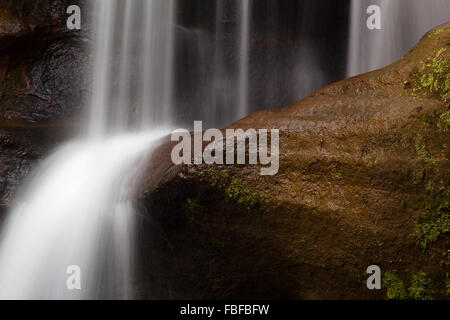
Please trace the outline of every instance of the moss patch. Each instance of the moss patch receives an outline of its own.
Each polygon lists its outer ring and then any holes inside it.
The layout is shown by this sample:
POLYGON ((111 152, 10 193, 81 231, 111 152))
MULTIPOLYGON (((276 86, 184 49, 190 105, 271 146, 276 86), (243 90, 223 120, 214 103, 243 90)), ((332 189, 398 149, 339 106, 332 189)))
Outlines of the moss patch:
POLYGON ((427 150, 425 138, 420 134, 417 134, 415 138, 415 149, 418 156, 424 160, 428 161, 431 157, 429 151, 427 150))
POLYGON ((419 97, 423 94, 427 94, 438 98, 445 102, 450 101, 450 59, 444 58, 444 53, 446 52, 446 48, 441 48, 424 61, 421 61, 418 69, 412 73, 413 83, 413 97, 419 97))
POLYGON ((413 173, 412 179, 412 183, 415 185, 417 185, 421 184, 424 178, 425 172, 425 170, 424 169, 420 169, 413 173))
POLYGON ((445 131, 448 131, 450 128, 450 110, 447 111, 442 113, 439 118, 438 127, 439 128, 445 131))
POLYGON ((254 211, 267 212, 269 209, 269 200, 265 197, 257 190, 251 187, 247 182, 240 179, 231 177, 227 170, 216 170, 209 168, 200 172, 199 176, 203 178, 208 182, 210 186, 218 189, 225 193, 227 199, 237 204, 242 206, 249 211, 254 211))
POLYGON ((419 206, 427 211, 417 219, 413 232, 413 236, 417 244, 424 250, 428 248, 430 244, 438 240, 442 236, 450 232, 450 220, 449 197, 449 190, 445 188, 441 188, 437 192, 430 182, 427 186, 424 195, 420 198, 419 206))
POLYGON ((434 292, 433 287, 432 281, 425 272, 421 271, 412 276, 411 285, 409 289, 409 295, 411 299, 418 300, 432 300, 434 292))
POLYGON ((383 282, 384 287, 387 291, 387 298, 390 300, 405 300, 409 297, 404 287, 403 281, 399 278, 395 272, 386 272, 384 278, 384 284, 383 282))
POLYGON ((446 296, 450 298, 450 273, 447 273, 446 276, 447 277, 446 282, 446 296))
POLYGON ((443 29, 438 29, 434 31, 429 34, 429 38, 432 38, 439 35, 440 34, 445 30, 443 29))
POLYGON ((189 198, 188 198, 183 208, 183 212, 189 223, 194 223, 198 216, 200 216, 203 212, 203 207, 195 201, 189 198))

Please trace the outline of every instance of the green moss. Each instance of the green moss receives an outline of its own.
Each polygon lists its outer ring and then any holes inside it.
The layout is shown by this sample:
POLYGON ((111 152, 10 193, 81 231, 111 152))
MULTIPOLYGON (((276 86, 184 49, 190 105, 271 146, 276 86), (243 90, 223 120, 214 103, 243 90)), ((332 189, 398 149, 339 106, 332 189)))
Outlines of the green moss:
POLYGON ((191 199, 188 198, 185 205, 184 206, 183 211, 189 223, 194 223, 198 216, 200 216, 203 212, 203 207, 195 201, 191 199))
POLYGON ((427 161, 429 161, 431 157, 431 156, 427 149, 426 144, 425 138, 420 134, 416 134, 418 135, 415 138, 415 149, 418 156, 423 159, 427 161))
POLYGON ((421 169, 413 173, 412 179, 412 183, 415 185, 418 185, 422 183, 425 173, 424 169, 421 169))
POLYGON ((423 118, 424 123, 427 127, 431 127, 429 126, 433 125, 433 123, 434 117, 429 115, 424 115, 423 118))
POLYGON ((450 100, 450 59, 443 58, 443 54, 446 50, 446 48, 441 48, 428 58, 420 63, 419 69, 412 73, 413 83, 413 96, 418 98, 420 94, 425 93, 437 97, 443 101, 446 102, 450 100))
POLYGON ((406 200, 402 200, 400 205, 401 205, 402 210, 405 210, 407 208, 407 204, 406 200))
POLYGON ((445 30, 443 29, 438 29, 434 31, 429 34, 429 38, 432 38, 439 35, 440 34, 445 30))
POLYGON ((432 281, 425 272, 421 271, 412 276, 411 285, 409 289, 409 295, 411 299, 418 300, 433 300, 433 295, 434 293, 432 281))
POLYGON ((425 193, 420 200, 420 205, 425 211, 425 213, 417 218, 412 235, 416 242, 416 244, 424 250, 428 248, 430 244, 435 242, 444 235, 448 234, 450 231, 450 219, 449 198, 449 194, 448 190, 444 189, 437 191, 435 189, 431 184, 428 184, 426 188, 425 193))
POLYGON ((318 208, 320 207, 320 203, 315 199, 314 198, 312 199, 307 200, 307 203, 309 207, 314 208, 318 208))
POLYGON ((439 118, 438 127, 439 128, 445 131, 446 131, 450 130, 450 110, 447 111, 442 113, 439 118))
POLYGON ((199 176, 202 177, 206 178, 208 182, 212 187, 216 187, 223 188, 229 184, 230 178, 230 177, 227 170, 214 170, 210 168, 204 170, 199 173, 199 176))
POLYGON ((253 188, 246 182, 237 178, 231 178, 227 170, 214 170, 210 168, 200 172, 200 176, 206 179, 207 182, 212 186, 224 192, 227 199, 241 205, 249 211, 259 211, 264 212, 268 211, 269 205, 269 201, 257 190, 253 188))
POLYGON ((446 296, 449 297, 450 297, 450 278, 447 273, 447 277, 446 290, 446 296))
POLYGON ((369 161, 370 162, 366 165, 370 168, 375 167, 377 165, 378 161, 378 159, 376 159, 369 161))
POLYGON ((264 199, 257 190, 251 188, 248 183, 239 179, 232 179, 231 182, 225 191, 226 196, 231 200, 245 207, 249 211, 257 210, 266 211, 267 205, 268 205, 267 200, 264 199))
POLYGON ((397 276, 395 272, 386 272, 384 277, 384 281, 383 283, 384 287, 387 291, 387 298, 390 300, 406 300, 408 296, 406 291, 404 287, 403 281, 397 276))
POLYGON ((343 175, 346 175, 346 170, 341 168, 338 169, 337 167, 335 170, 335 176, 337 179, 341 179, 345 176, 343 175))
POLYGON ((445 144, 442 145, 441 154, 442 158, 446 160, 449 160, 449 154, 447 150, 447 145, 445 144))
MULTIPOLYGON (((450 274, 448 271, 446 274, 446 296, 449 297, 450 297, 450 274)), ((447 266, 447 270, 450 266, 450 250, 447 250, 446 257, 447 255, 447 260, 446 262, 447 266)))

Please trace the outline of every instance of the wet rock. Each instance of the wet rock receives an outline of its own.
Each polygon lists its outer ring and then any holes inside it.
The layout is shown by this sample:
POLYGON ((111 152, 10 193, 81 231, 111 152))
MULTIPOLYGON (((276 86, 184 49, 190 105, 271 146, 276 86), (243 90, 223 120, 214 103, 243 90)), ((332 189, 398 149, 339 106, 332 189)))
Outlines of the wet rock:
POLYGON ((229 128, 280 129, 280 172, 274 176, 260 177, 260 166, 219 166, 212 170, 226 170, 228 178, 244 181, 247 188, 266 197, 270 204, 269 212, 249 211, 218 186, 219 173, 212 183, 201 174, 206 166, 173 166, 170 159, 170 143, 163 146, 158 154, 157 175, 151 168, 140 198, 147 220, 140 225, 146 241, 142 241, 141 256, 145 264, 150 262, 150 253, 165 250, 168 254, 159 258, 159 265, 143 269, 143 291, 162 297, 189 298, 290 298, 298 299, 385 298, 385 291, 369 291, 365 286, 367 266, 378 264, 383 272, 397 270, 406 280, 415 271, 426 269, 433 278, 437 297, 445 297, 445 271, 434 258, 446 253, 450 245, 448 233, 443 234, 424 251, 411 235, 417 221, 428 211, 422 204, 432 186, 441 193, 436 197, 445 202, 450 186, 449 151, 450 133, 438 127, 439 116, 448 109, 448 103, 423 91, 418 98, 411 84, 415 73, 424 61, 443 48, 442 58, 450 59, 450 23, 424 36, 420 43, 401 60, 386 68, 345 80, 323 88, 309 97, 289 107, 256 113, 234 124, 229 128))
POLYGON ((89 38, 89 24, 83 24, 82 31, 69 31, 66 27, 66 7, 75 4, 84 7, 86 1, 46 0, 31 1, 27 0, 7 0, 0 3, 0 168, 2 180, 0 184, 0 205, 6 205, 10 203, 17 187, 30 172, 33 166, 59 142, 63 140, 76 124, 76 117, 80 112, 88 85, 89 72, 84 72, 88 65, 88 56, 85 49, 89 38))
POLYGON ((63 123, 46 123, 46 126, 33 126, 17 124, 8 127, 4 126, 0 128, 0 207, 6 207, 10 205, 15 198, 18 186, 28 177, 35 165, 54 149, 62 141, 67 138, 67 131, 63 123))
MULTIPOLYGON (((12 38, 16 38, 25 36, 28 32, 28 26, 22 21, 18 18, 13 16, 9 16, 4 12, 0 17, 0 42, 4 43, 12 38)), ((7 44, 3 44, 3 48, 4 46, 7 44)))

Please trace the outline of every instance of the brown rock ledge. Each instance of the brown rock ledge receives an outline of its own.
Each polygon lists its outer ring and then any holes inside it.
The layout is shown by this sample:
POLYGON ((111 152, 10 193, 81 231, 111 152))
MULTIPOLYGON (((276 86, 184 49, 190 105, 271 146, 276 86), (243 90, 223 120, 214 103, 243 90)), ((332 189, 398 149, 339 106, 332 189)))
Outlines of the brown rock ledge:
POLYGON ((412 73, 420 67, 420 63, 441 48, 448 49, 443 54, 447 59, 450 55, 450 24, 446 24, 425 35, 419 44, 399 61, 383 69, 345 80, 328 86, 292 106, 275 110, 258 112, 234 124, 229 128, 280 128, 280 172, 272 177, 259 176, 259 166, 225 166, 214 170, 225 169, 231 177, 247 183, 248 188, 269 199, 271 205, 269 211, 250 210, 228 198, 223 189, 211 186, 201 173, 205 166, 173 166, 170 161, 171 144, 164 144, 154 156, 140 198, 143 211, 140 236, 142 265, 142 291, 144 297, 200 298, 385 299, 386 290, 369 291, 365 286, 367 266, 374 264, 379 265, 383 273, 395 270, 408 288, 413 273, 423 269, 432 279, 436 298, 445 298, 447 266, 445 262, 450 247, 448 233, 442 235, 425 250, 419 248, 411 236, 417 217, 424 215, 424 208, 419 205, 428 184, 442 191, 449 189, 449 132, 438 128, 439 115, 448 109, 448 103, 425 94, 420 99, 414 98, 411 83, 412 73))

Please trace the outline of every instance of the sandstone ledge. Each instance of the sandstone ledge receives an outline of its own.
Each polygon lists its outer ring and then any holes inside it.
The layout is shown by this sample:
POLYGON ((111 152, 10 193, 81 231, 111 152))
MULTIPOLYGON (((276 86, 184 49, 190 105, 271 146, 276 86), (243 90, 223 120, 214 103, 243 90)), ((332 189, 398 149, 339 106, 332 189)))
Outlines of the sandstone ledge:
POLYGON ((366 269, 371 264, 379 265, 383 272, 396 270, 407 288, 414 272, 424 269, 434 282, 436 299, 445 297, 448 267, 445 263, 450 243, 448 233, 442 235, 425 250, 420 249, 411 236, 417 218, 425 214, 422 206, 428 184, 439 190, 449 190, 449 132, 438 128, 439 115, 448 109, 448 104, 427 94, 415 99, 410 83, 412 74, 424 60, 441 48, 446 48, 445 57, 450 57, 450 24, 446 24, 429 33, 401 60, 386 68, 345 80, 326 87, 307 98, 289 107, 256 113, 234 124, 229 128, 280 128, 280 172, 274 177, 260 177, 258 166, 224 166, 232 178, 238 179, 270 200, 271 208, 268 212, 252 212, 228 199, 220 189, 212 187, 199 174, 205 166, 172 166, 169 159, 171 144, 163 145, 155 155, 139 201, 147 213, 143 218, 142 236, 152 241, 143 241, 142 256, 149 265, 142 271, 150 290, 156 296, 182 298, 209 298, 378 299, 386 298, 386 291, 370 291, 365 287, 366 269), (162 251, 166 253, 156 262, 150 262, 150 256, 162 251))

